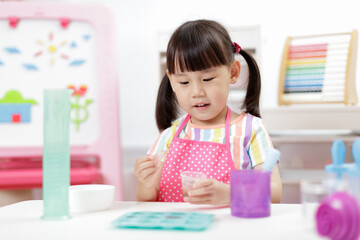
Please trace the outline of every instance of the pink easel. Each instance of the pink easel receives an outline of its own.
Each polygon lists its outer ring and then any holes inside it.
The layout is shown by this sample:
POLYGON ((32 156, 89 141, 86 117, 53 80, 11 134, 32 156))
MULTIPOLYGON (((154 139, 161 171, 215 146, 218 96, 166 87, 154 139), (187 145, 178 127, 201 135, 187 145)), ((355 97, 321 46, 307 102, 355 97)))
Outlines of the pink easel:
MULTIPOLYGON (((116 185, 116 200, 122 200, 122 172, 120 142, 119 134, 118 93, 117 65, 115 48, 116 44, 114 21, 112 14, 107 8, 97 5, 93 5, 32 2, 0 2, 0 20, 8 19, 10 29, 18 27, 22 20, 30 19, 43 20, 58 20, 61 28, 67 28, 71 21, 80 21, 89 23, 94 27, 96 34, 96 56, 98 64, 97 75, 99 125, 99 135, 94 144, 83 146, 71 146, 71 184, 85 184, 93 182, 116 185)), ((41 187, 42 179, 41 161, 42 157, 42 147, 4 147, 0 146, 0 189, 21 189, 41 187), (4 162, 1 159, 8 159, 4 162)))

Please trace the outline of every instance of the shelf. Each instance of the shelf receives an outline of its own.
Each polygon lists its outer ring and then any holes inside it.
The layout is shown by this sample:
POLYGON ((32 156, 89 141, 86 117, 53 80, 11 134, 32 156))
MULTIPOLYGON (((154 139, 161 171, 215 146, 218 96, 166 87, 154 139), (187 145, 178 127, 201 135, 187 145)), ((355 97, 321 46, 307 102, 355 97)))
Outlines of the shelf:
POLYGON ((293 143, 331 143, 336 139, 340 139, 347 143, 352 143, 354 139, 360 137, 360 126, 359 122, 360 116, 360 106, 352 106, 320 104, 316 105, 301 105, 281 106, 273 108, 266 108, 262 109, 262 117, 268 130, 274 144, 293 143))
POLYGON ((292 135, 286 134, 282 135, 279 133, 274 133, 270 132, 270 136, 273 142, 277 144, 286 143, 332 143, 334 140, 339 139, 343 140, 345 144, 349 144, 353 142, 355 138, 359 138, 360 134, 355 133, 351 133, 347 135, 336 135, 338 134, 330 135, 332 134, 326 135, 315 135, 317 134, 309 135, 305 135, 301 134, 297 135, 296 134, 292 135))
POLYGON ((295 169, 297 170, 291 169, 280 169, 280 174, 283 184, 299 184, 302 180, 317 179, 325 179, 328 177, 326 172, 324 170, 320 170, 316 169, 317 170, 311 169, 295 169))
POLYGON ((262 109, 262 117, 269 131, 269 132, 281 130, 281 131, 288 130, 320 130, 318 129, 327 130, 350 130, 353 132, 360 132, 360 126, 359 122, 360 116, 360 106, 330 105, 326 104, 320 105, 301 105, 281 106, 273 108, 266 108, 262 109))

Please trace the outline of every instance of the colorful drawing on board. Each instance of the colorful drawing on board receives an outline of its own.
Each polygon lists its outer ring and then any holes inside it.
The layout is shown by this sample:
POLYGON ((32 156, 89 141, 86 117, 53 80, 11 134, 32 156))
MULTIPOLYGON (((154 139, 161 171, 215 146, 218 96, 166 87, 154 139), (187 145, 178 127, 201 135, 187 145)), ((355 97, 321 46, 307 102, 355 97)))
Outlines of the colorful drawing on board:
POLYGON ((74 41, 70 44, 70 48, 77 48, 77 45, 75 41, 74 41))
MULTIPOLYGON (((63 39, 60 43, 54 43, 54 34, 50 32, 47 40, 36 39, 36 43, 41 47, 38 51, 33 54, 34 58, 38 58, 46 54, 43 53, 48 53, 47 56, 50 56, 49 61, 50 67, 55 65, 56 58, 64 59, 65 60, 69 60, 71 57, 64 53, 61 49, 65 46, 69 45, 70 49, 75 50, 78 46, 79 42, 73 41, 69 43, 63 39)), ((70 67, 77 67, 82 65, 86 63, 86 59, 81 58, 77 58, 71 60, 69 64, 70 67)), ((10 46, 6 46, 8 47, 4 47, 4 51, 9 54, 14 55, 19 55, 21 52, 18 47, 10 46)), ((25 69, 29 71, 35 71, 39 70, 39 67, 33 63, 27 62, 20 65, 25 69)), ((84 42, 88 42, 92 37, 88 34, 84 34, 81 38, 84 42)), ((0 60, 0 66, 4 66, 4 62, 0 60)))
POLYGON ((79 66, 85 63, 85 60, 83 59, 76 59, 78 60, 73 60, 70 64, 70 66, 79 66))
POLYGON ((20 54, 21 53, 19 49, 15 47, 6 47, 4 48, 5 52, 7 52, 9 54, 20 54))
POLYGON ((69 85, 68 88, 74 90, 72 94, 72 98, 76 99, 75 100, 74 102, 71 102, 71 113, 70 111, 71 117, 71 122, 75 124, 76 128, 76 132, 80 130, 80 124, 84 123, 88 118, 89 116, 89 112, 87 108, 88 105, 94 101, 90 99, 79 99, 84 97, 87 91, 87 87, 86 85, 82 85, 78 88, 77 88, 73 85, 69 85), (82 106, 81 102, 83 102, 82 106))
POLYGON ((84 42, 85 41, 89 41, 91 37, 90 35, 87 34, 83 35, 84 42))
MULTIPOLYGON (((19 55, 21 52, 18 48, 14 47, 5 47, 4 50, 9 54, 15 55, 19 55)), ((37 66, 31 63, 23 63, 22 66, 24 68, 27 70, 31 71, 35 71, 38 70, 37 66)), ((4 64, 0 59, 0 66, 3 66, 4 64)))
POLYGON ((4 96, 4 98, 0 99, 0 123, 27 123, 31 122, 31 106, 38 103, 35 100, 31 99, 24 99, 19 91, 15 90, 9 90, 4 96))
POLYGON ((55 44, 53 43, 54 37, 53 33, 49 33, 48 41, 44 42, 44 41, 38 39, 37 42, 39 46, 40 44, 41 49, 34 54, 34 57, 38 57, 42 55, 44 52, 48 52, 50 55, 50 64, 52 67, 55 63, 55 57, 59 57, 66 60, 70 58, 65 54, 61 53, 60 49, 66 45, 68 43, 64 40, 59 43, 60 44, 55 44))
POLYGON ((24 63, 22 66, 27 70, 34 71, 38 70, 37 66, 33 64, 29 63, 24 63))
MULTIPOLYGON (((53 43, 54 39, 54 35, 53 33, 49 33, 49 37, 47 42, 38 39, 37 42, 41 47, 41 50, 37 51, 34 55, 34 57, 39 57, 45 53, 43 52, 46 52, 50 54, 50 66, 53 66, 55 63, 55 58, 58 57, 62 59, 69 60, 70 58, 69 56, 63 53, 61 53, 61 48, 67 45, 69 45, 70 49, 75 49, 78 47, 78 43, 74 41, 70 43, 64 40, 59 43, 60 44, 55 44, 53 43)), ((83 65, 86 61, 85 59, 75 59, 70 62, 69 66, 71 67, 75 67, 83 65)), ((84 41, 89 41, 89 40, 91 36, 89 35, 84 35, 83 37, 84 41)))

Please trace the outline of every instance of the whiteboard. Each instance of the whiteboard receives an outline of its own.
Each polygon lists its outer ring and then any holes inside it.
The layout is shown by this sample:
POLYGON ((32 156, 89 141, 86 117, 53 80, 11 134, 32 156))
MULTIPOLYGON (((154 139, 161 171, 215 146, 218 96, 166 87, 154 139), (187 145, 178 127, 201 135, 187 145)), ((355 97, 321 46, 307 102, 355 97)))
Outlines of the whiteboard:
POLYGON ((0 19, 0 143, 1 147, 18 147, 43 146, 43 90, 51 88, 67 88, 71 85, 77 90, 71 98, 73 105, 71 109, 70 138, 71 145, 89 145, 95 142, 99 135, 98 86, 97 61, 95 48, 96 44, 96 36, 94 27, 89 23, 81 21, 72 21, 66 28, 62 27, 58 20, 52 19, 47 20, 41 19, 21 19, 15 28, 10 27, 8 19, 0 19), (28 110, 28 115, 19 109, 28 110))

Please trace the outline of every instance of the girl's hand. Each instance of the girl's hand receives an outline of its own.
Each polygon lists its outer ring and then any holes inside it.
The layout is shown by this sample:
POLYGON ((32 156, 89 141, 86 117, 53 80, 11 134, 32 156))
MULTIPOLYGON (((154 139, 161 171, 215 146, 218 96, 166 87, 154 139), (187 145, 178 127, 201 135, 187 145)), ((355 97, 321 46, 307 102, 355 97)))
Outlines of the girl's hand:
POLYGON ((224 205, 230 205, 230 185, 218 181, 214 179, 206 179, 201 181, 197 182, 192 190, 188 192, 188 197, 184 197, 184 202, 189 202, 195 204, 201 204, 224 205))
POLYGON ((138 184, 142 186, 143 187, 149 188, 153 188, 157 190, 159 189, 160 180, 162 169, 162 164, 161 164, 156 160, 155 160, 150 156, 143 156, 139 158, 138 158, 135 164, 134 171, 134 173, 138 181, 138 184))

